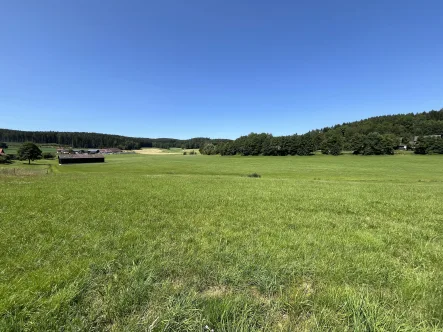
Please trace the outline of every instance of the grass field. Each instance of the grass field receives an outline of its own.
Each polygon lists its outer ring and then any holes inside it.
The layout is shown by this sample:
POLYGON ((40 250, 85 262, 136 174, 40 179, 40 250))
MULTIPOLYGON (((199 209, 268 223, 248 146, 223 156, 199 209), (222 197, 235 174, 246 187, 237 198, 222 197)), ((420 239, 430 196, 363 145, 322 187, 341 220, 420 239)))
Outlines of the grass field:
MULTIPOLYGON (((57 145, 55 143, 54 145, 48 144, 37 144, 40 149, 43 153, 47 152, 56 154, 57 145)), ((4 151, 8 154, 16 154, 18 149, 19 149, 22 144, 23 143, 6 143, 8 144, 8 148, 4 151)))
POLYGON ((55 161, 39 161, 29 167, 21 162, 0 168, 1 201, 0 210, 0 331, 100 330, 119 331, 352 331, 438 331, 443 329, 443 157, 406 155, 370 157, 353 156, 271 157, 232 157, 134 154, 106 156, 106 163, 58 166, 55 161), (262 178, 250 178, 245 175, 258 172, 262 178))

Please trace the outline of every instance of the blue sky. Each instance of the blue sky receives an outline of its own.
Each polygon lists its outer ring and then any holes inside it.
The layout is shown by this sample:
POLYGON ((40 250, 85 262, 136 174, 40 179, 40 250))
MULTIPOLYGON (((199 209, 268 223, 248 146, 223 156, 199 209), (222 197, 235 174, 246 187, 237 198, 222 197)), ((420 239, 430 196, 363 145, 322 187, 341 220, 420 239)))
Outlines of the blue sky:
POLYGON ((218 1, 214 0, 196 1, 111 1, 85 0, 67 1, 2 0, 0 4, 0 128, 29 130, 88 131, 143 137, 164 137, 187 138, 199 136, 233 138, 252 132, 267 132, 276 135, 302 133, 313 129, 377 115, 426 111, 443 108, 443 1, 376 0, 372 1, 349 0, 327 1, 218 1))

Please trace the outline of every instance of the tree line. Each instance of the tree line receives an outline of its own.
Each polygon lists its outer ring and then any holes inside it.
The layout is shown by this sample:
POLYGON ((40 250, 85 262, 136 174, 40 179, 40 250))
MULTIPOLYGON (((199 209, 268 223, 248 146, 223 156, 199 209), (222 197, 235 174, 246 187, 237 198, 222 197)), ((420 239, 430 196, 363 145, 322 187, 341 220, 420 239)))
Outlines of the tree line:
POLYGON ((95 148, 118 147, 126 150, 133 149, 138 149, 142 147, 199 149, 202 154, 241 155, 260 155, 273 156, 296 155, 309 155, 320 149, 325 154, 337 155, 344 151, 351 151, 356 154, 368 155, 393 154, 395 149, 400 145, 406 145, 418 154, 442 153, 443 115, 443 109, 436 111, 380 116, 357 121, 314 130, 302 135, 275 136, 267 133, 253 133, 240 137, 235 140, 223 139, 213 139, 201 137, 184 140, 169 138, 138 138, 115 135, 79 132, 27 131, 0 129, 0 142, 31 142, 43 144, 54 144, 76 148, 95 148))
POLYGON ((227 141, 226 139, 213 139, 200 137, 183 140, 168 138, 159 138, 155 139, 147 138, 138 138, 115 135, 97 133, 79 132, 34 131, 24 131, 5 129, 0 129, 0 142, 14 142, 18 143, 31 142, 42 144, 55 144, 61 146, 68 146, 74 148, 106 148, 117 147, 126 150, 138 149, 144 147, 148 147, 162 148, 166 149, 175 147, 187 149, 198 149, 208 143, 212 143, 216 144, 227 141))
MULTIPOLYGON (((303 156, 312 155, 315 151, 320 150, 323 154, 338 155, 342 153, 344 145, 342 136, 329 136, 322 141, 319 140, 317 135, 310 133, 302 135, 279 136, 263 133, 260 134, 252 133, 246 136, 243 136, 231 142, 227 142, 219 144, 208 143, 200 149, 201 154, 212 155, 218 154, 223 155, 231 155, 254 156, 260 155, 267 156, 282 156, 293 155, 303 156)), ((351 150, 354 154, 369 155, 393 154, 398 145, 398 140, 394 135, 388 134, 370 133, 367 135, 359 135, 353 140, 351 150)))
POLYGON ((274 135, 263 133, 260 134, 252 133, 246 136, 242 136, 234 141, 225 142, 218 144, 208 143, 199 150, 203 154, 239 155, 248 156, 264 155, 269 156, 300 155, 307 155, 312 154, 315 150, 315 145, 310 135, 272 136, 274 135))
POLYGON ((392 155, 399 146, 406 146, 418 154, 443 153, 443 141, 442 137, 443 131, 443 109, 437 111, 381 116, 358 121, 310 131, 304 135, 275 136, 265 133, 252 133, 246 136, 242 136, 235 140, 219 144, 209 143, 204 145, 199 151, 203 154, 238 155, 272 155, 276 156, 295 155, 309 155, 320 149, 323 154, 338 155, 345 151, 350 151, 355 154, 366 155, 392 155))

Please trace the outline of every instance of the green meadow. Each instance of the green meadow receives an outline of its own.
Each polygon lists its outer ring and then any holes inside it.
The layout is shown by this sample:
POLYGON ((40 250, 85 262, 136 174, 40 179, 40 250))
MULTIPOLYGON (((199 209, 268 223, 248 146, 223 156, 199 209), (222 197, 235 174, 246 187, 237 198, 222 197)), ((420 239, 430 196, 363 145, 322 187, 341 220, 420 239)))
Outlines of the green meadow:
MULTIPOLYGON (((43 153, 47 152, 51 153, 56 154, 56 150, 58 146, 59 145, 53 144, 37 144, 37 145, 43 153)), ((4 149, 7 154, 16 154, 22 143, 7 143, 8 147, 7 149, 4 149)))
POLYGON ((238 157, 166 155, 107 155, 105 164, 59 165, 54 161, 40 160, 29 166, 20 162, 0 167, 0 331, 378 331, 441 331, 443 327, 443 156, 404 155, 387 156, 238 157), (247 177, 252 173, 259 173, 261 178, 247 177))

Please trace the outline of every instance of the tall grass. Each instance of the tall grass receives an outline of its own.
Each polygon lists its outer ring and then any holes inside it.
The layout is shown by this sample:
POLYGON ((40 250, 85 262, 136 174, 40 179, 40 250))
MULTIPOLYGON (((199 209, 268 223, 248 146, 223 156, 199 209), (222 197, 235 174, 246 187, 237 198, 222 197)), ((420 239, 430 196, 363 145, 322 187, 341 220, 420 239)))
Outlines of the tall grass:
POLYGON ((3 166, 3 164, 1 168, 0 166, 0 176, 34 176, 48 174, 53 170, 49 167, 27 167, 29 168, 21 167, 13 167, 3 166))
POLYGON ((168 155, 164 156, 117 155, 106 157, 106 164, 52 166, 54 173, 31 176, 1 176, 0 243, 0 330, 42 330, 211 331, 284 331, 305 330, 346 331, 439 330, 443 328, 443 267, 442 222, 443 172, 441 156, 361 157, 357 156, 269 157, 244 158, 234 157, 168 155), (260 180, 244 176, 254 172, 261 174, 260 180))

